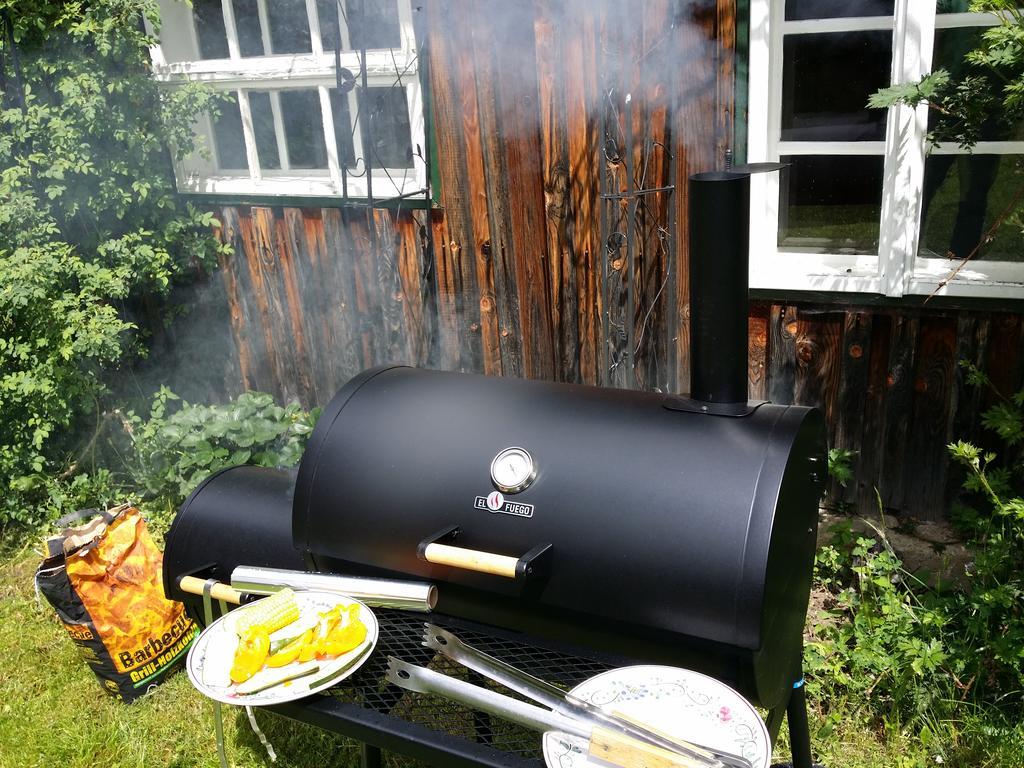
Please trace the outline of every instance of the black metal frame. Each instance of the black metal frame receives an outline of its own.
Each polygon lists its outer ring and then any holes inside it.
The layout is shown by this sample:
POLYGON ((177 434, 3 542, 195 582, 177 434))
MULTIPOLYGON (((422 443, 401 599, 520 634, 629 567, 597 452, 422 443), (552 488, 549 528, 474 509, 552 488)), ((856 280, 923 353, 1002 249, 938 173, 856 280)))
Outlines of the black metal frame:
POLYGON ((812 762, 810 738, 804 680, 802 676, 794 685, 788 701, 768 713, 766 723, 772 745, 776 743, 783 717, 786 718, 790 736, 791 754, 791 761, 788 765, 794 768, 822 768, 812 762))
MULTIPOLYGON (((436 765, 497 768, 538 768, 545 763, 541 760, 526 759, 504 752, 500 752, 486 744, 473 742, 396 718, 371 712, 361 707, 324 696, 313 700, 275 706, 271 710, 287 718, 319 727, 331 732, 361 741, 361 768, 378 768, 382 765, 381 750, 385 749, 436 765)), ((799 683, 787 705, 770 711, 768 721, 773 746, 784 714, 788 721, 792 754, 791 768, 822 768, 812 762, 803 680, 799 683)))
MULTIPOLYGON (((434 652, 419 645, 419 628, 426 617, 422 614, 378 609, 381 626, 377 649, 361 670, 327 694, 316 695, 299 701, 267 707, 273 713, 362 742, 361 763, 364 768, 380 768, 383 749, 436 765, 493 768, 541 768, 545 764, 539 750, 540 737, 523 730, 523 736, 539 747, 531 754, 503 748, 489 716, 398 689, 382 681, 388 653, 400 654, 420 663, 428 663, 434 652), (434 728, 394 711, 418 699, 428 714, 440 706, 469 715, 473 739, 444 730, 444 722, 433 720, 434 728)), ((537 644, 534 638, 448 616, 430 614, 430 621, 450 628, 486 647, 487 643, 526 653, 525 665, 547 663, 545 676, 568 688, 606 668, 643 663, 641 659, 623 658, 556 643, 537 644), (562 679, 553 679, 552 669, 562 670, 562 679)), ((789 701, 768 712, 767 724, 772 744, 776 741, 784 715, 788 721, 793 755, 792 768, 812 768, 804 689, 802 679, 794 687, 789 701)), ((474 684, 495 686, 477 675, 459 668, 474 684)), ((512 744, 521 744, 525 740, 512 733, 512 744)))

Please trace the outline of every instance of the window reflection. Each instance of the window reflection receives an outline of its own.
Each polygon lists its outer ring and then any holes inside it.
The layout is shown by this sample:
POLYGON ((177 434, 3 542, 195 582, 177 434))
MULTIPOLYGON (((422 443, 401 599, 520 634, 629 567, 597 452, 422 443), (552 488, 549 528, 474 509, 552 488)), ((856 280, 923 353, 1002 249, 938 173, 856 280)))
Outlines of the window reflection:
POLYGON ((893 16, 895 4, 894 0, 787 0, 785 14, 786 20, 799 20, 850 17, 893 16))
POLYGON ((384 88, 372 88, 360 93, 361 109, 368 121, 367 134, 370 145, 369 150, 373 153, 370 160, 373 167, 402 168, 409 168, 413 167, 412 156, 411 138, 405 87, 396 86, 384 88))
POLYGON ((368 49, 397 48, 401 47, 401 41, 396 0, 346 0, 347 14, 351 49, 357 49, 364 47, 368 49))
POLYGON ((790 164, 781 171, 778 246, 786 250, 818 252, 825 251, 875 255, 878 249, 883 163, 882 156, 783 156, 780 161, 790 164))
POLYGON ((267 14, 272 50, 273 54, 286 54, 311 53, 311 45, 308 19, 304 0, 273 0, 267 3, 267 14))
POLYGON ((199 45, 200 59, 220 59, 229 57, 229 52, 221 2, 220 0, 193 0, 193 13, 194 23, 199 45))
POLYGON ((781 139, 789 141, 883 141, 885 134, 886 109, 867 109, 866 102, 871 94, 890 83, 892 33, 887 31, 786 35, 783 45, 782 124, 781 139))
POLYGON ((247 170, 248 166, 241 120, 237 98, 231 102, 221 104, 220 113, 213 122, 214 142, 217 165, 221 170, 247 170))
POLYGON ((232 0, 240 52, 243 57, 264 55, 264 48, 258 10, 257 0, 232 0))
POLYGON ((294 169, 321 169, 327 167, 326 146, 324 138, 322 115, 318 93, 314 90, 286 90, 279 93, 283 124, 290 167, 294 169))
MULTIPOLYGON (((985 233, 1012 203, 1021 183, 1021 157, 1013 155, 964 154, 960 155, 932 155, 927 159, 925 169, 920 255, 927 258, 966 258, 972 254, 985 233)), ((983 260, 1024 261, 1024 239, 1017 224, 1010 221, 997 229, 991 241, 978 250, 976 257, 983 260)))
POLYGON ((348 95, 339 93, 335 88, 329 92, 334 128, 334 135, 339 163, 347 168, 355 168, 355 157, 352 127, 348 95))
POLYGON ((260 166, 265 170, 275 170, 281 168, 271 103, 270 93, 266 91, 249 91, 248 95, 255 139, 260 166))

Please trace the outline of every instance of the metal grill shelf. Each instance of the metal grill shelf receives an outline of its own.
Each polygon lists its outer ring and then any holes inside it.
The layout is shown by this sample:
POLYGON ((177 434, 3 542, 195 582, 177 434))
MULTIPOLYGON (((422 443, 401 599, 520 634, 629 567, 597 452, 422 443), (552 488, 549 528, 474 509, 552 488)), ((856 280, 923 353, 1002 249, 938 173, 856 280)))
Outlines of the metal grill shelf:
POLYGON ((579 650, 560 646, 538 645, 532 638, 442 615, 375 609, 380 627, 377 645, 371 657, 354 675, 324 695, 270 708, 282 715, 440 765, 474 765, 528 767, 543 766, 540 734, 435 696, 405 691, 386 681, 387 656, 393 656, 515 697, 514 693, 422 646, 424 621, 452 630, 469 644, 567 690, 601 672, 636 661, 608 656, 581 655, 579 650))

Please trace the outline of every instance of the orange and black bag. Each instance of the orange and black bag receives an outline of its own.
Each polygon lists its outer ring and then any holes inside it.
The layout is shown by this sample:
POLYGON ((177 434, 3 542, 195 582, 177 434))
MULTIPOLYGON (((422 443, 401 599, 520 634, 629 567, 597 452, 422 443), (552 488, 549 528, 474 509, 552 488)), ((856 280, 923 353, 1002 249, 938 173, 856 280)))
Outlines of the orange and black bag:
POLYGON ((149 534, 143 518, 136 508, 126 505, 107 511, 81 510, 56 521, 62 527, 80 519, 96 518, 47 539, 47 556, 34 574, 38 589, 52 605, 72 640, 107 692, 127 703, 138 698, 160 682, 183 658, 199 630, 185 613, 183 604, 165 599, 161 577, 162 555, 149 534))

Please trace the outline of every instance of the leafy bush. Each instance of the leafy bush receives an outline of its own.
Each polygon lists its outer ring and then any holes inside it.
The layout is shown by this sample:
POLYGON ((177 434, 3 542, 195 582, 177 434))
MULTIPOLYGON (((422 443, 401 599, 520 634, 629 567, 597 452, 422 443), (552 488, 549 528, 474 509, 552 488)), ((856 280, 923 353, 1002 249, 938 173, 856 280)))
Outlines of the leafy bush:
POLYGON ((857 452, 848 449, 832 448, 828 452, 827 463, 828 474, 842 487, 846 487, 848 483, 854 479, 854 475, 852 464, 857 452))
POLYGON ((77 474, 69 459, 83 418, 100 411, 104 374, 130 351, 142 351, 141 335, 133 319, 135 307, 163 296, 173 283, 214 262, 219 246, 210 231, 213 218, 176 197, 171 160, 193 149, 191 124, 198 112, 215 107, 211 93, 196 85, 161 90, 148 74, 148 38, 142 31, 143 15, 157 23, 154 0, 91 0, 87 2, 22 2, 0 0, 0 11, 10 18, 18 49, 0 41, 4 88, 0 93, 0 477, 7 487, 0 496, 0 522, 38 523, 39 509, 55 476, 77 474))
POLYGON ((106 413, 93 444, 96 451, 92 458, 96 460, 90 471, 41 479, 38 490, 41 501, 26 513, 39 523, 53 520, 70 511, 85 508, 105 508, 127 501, 137 504, 154 527, 153 533, 160 536, 187 495, 209 475, 228 466, 247 464, 271 467, 296 467, 319 414, 319 409, 307 413, 296 402, 280 407, 269 394, 249 391, 230 403, 213 405, 189 405, 164 387, 154 397, 148 418, 117 410, 106 413), (121 466, 115 472, 102 464, 121 466))
POLYGON ((307 440, 319 415, 319 409, 306 413, 296 402, 280 407, 268 393, 247 392, 231 403, 220 405, 192 405, 183 402, 172 412, 173 403, 180 402, 176 395, 163 387, 154 399, 149 418, 144 420, 131 412, 124 417, 124 425, 134 447, 128 465, 128 482, 146 497, 173 509, 205 478, 221 468, 242 464, 276 467, 291 467, 297 465, 307 440))
POLYGON ((870 712, 912 721, 923 717, 940 701, 948 697, 951 689, 950 656, 944 642, 945 616, 930 596, 922 598, 918 592, 925 586, 904 570, 899 559, 888 544, 880 528, 878 538, 856 535, 847 520, 835 527, 832 543, 820 549, 816 564, 817 581, 833 593, 827 620, 813 627, 813 639, 806 645, 805 662, 811 692, 833 697, 838 692, 870 706, 870 712))
MULTIPOLYGON (((948 446, 953 458, 968 471, 964 486, 970 495, 955 508, 955 520, 976 552, 974 566, 968 574, 969 588, 965 593, 953 596, 950 610, 958 625, 956 643, 970 658, 964 672, 963 684, 988 699, 995 699, 1012 690, 1020 702, 1024 688, 1024 500, 1020 492, 1024 476, 1024 467, 1018 459, 1002 466, 994 466, 997 455, 961 441, 948 446)), ((1004 399, 984 414, 983 423, 1001 437, 1008 453, 1024 440, 1024 395, 1024 391, 1004 399)), ((968 365, 970 379, 979 385, 992 387, 985 374, 968 365)))
MULTIPOLYGON (((1014 723, 1024 711, 1024 502, 1018 493, 1024 474, 1019 460, 996 468, 996 454, 961 441, 948 446, 952 458, 966 469, 965 500, 958 506, 955 519, 975 555, 963 589, 940 589, 928 585, 905 570, 886 539, 883 527, 875 527, 875 537, 855 534, 848 520, 836 527, 831 543, 821 548, 816 561, 816 584, 828 592, 825 617, 813 625, 804 660, 811 693, 824 701, 855 702, 854 711, 883 725, 912 726, 922 739, 935 739, 938 754, 952 748, 956 723, 971 722, 1014 723)), ((1011 448, 1024 442, 1024 391, 986 411, 983 422, 1011 448)), ((977 385, 990 384, 981 372, 971 367, 968 380, 977 385)), ((993 734, 977 733, 976 738, 989 738, 993 734)))

